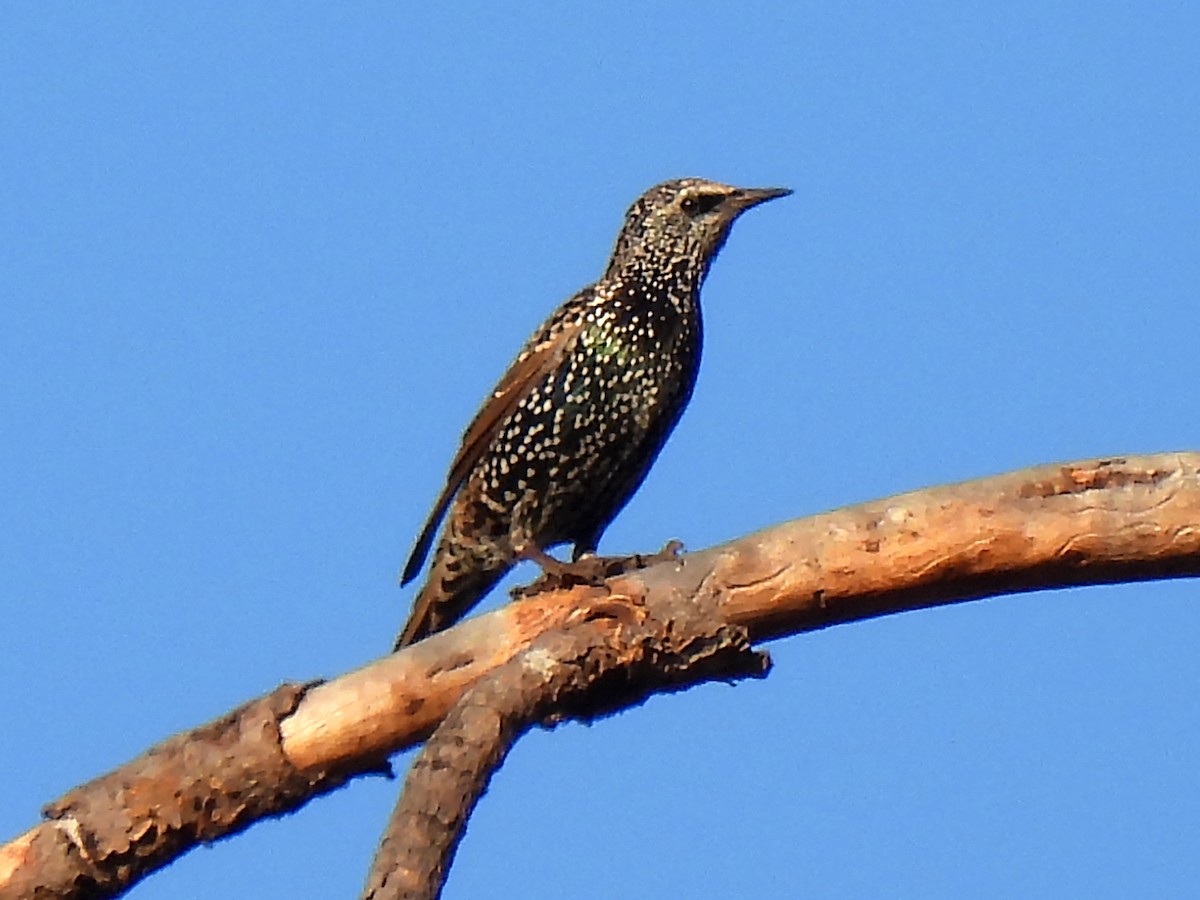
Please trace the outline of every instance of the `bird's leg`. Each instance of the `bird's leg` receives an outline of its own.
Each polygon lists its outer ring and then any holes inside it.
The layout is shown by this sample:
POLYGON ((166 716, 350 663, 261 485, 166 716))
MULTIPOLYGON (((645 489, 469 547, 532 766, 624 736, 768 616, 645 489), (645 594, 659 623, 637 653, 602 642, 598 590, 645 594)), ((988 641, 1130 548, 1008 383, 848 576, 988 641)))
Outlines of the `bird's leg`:
POLYGON ((545 574, 563 578, 569 573, 570 565, 559 560, 552 556, 532 541, 523 541, 514 548, 514 555, 519 559, 533 562, 539 565, 545 574))
POLYGON ((543 569, 543 575, 530 585, 512 589, 512 597, 525 597, 549 590, 562 589, 581 584, 600 586, 607 580, 629 571, 645 568, 663 562, 678 561, 683 545, 679 540, 670 540, 657 553, 615 557, 598 556, 592 550, 588 550, 568 563, 555 558, 530 540, 514 546, 514 555, 519 559, 535 562, 543 569))
POLYGON ((542 576, 528 586, 516 588, 511 592, 513 596, 530 596, 544 591, 567 588, 581 584, 600 586, 611 573, 607 569, 608 560, 593 555, 567 562, 556 559, 532 541, 524 541, 514 545, 514 555, 519 559, 537 563, 543 570, 542 576))
POLYGON ((564 562, 553 557, 533 542, 523 542, 515 547, 515 554, 521 559, 535 562, 541 566, 545 575, 555 579, 562 587, 580 583, 598 585, 613 574, 607 570, 611 560, 591 554, 575 558, 570 562, 564 562))

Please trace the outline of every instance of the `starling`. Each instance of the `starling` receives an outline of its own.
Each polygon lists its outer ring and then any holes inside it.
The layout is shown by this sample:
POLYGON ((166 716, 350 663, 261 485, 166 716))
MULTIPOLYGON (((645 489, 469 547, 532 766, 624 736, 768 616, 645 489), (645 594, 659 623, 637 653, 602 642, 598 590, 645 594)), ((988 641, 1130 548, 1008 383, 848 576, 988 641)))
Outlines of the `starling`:
POLYGON ((785 189, 743 189, 695 178, 666 181, 648 190, 629 208, 604 275, 561 305, 529 340, 467 429, 442 490, 406 564, 400 584, 412 582, 422 568, 441 520, 450 512, 425 583, 396 645, 397 649, 456 623, 522 558, 553 566, 547 548, 572 542, 574 560, 594 551, 604 530, 640 486, 691 397, 703 346, 699 290, 734 221, 749 208, 792 192, 785 189))

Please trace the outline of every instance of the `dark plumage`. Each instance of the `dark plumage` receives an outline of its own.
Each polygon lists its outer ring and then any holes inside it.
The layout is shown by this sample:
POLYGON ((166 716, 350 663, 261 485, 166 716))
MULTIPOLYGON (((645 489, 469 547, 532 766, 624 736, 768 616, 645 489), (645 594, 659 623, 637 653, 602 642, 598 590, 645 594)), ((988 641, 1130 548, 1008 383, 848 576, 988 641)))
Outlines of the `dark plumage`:
POLYGON ((443 488, 400 579, 405 585, 419 574, 443 515, 450 511, 429 574, 396 646, 401 647, 456 623, 521 558, 543 559, 546 548, 571 542, 574 559, 594 550, 604 530, 641 484, 692 394, 703 344, 698 292, 736 217, 753 206, 791 193, 784 189, 742 189, 691 177, 666 182, 649 189, 629 209, 604 276, 560 306, 531 338, 468 427, 443 488))

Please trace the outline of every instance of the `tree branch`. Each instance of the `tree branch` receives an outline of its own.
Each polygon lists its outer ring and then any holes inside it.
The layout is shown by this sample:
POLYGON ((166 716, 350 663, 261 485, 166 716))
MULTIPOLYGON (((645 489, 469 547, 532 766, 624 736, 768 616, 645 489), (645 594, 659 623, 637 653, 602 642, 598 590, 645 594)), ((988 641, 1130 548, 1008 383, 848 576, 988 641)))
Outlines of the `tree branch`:
POLYGON ((377 855, 363 897, 367 900, 429 900, 439 896, 452 858, 472 810, 515 740, 537 722, 570 718, 592 719, 607 712, 636 705, 653 693, 680 689, 705 680, 765 676, 770 664, 766 655, 752 651, 744 629, 721 624, 713 609, 679 596, 650 613, 631 616, 629 608, 599 602, 581 611, 576 621, 563 629, 541 635, 532 646, 470 687, 431 736, 412 766, 377 855))
POLYGON ((719 625, 740 625, 757 641, 880 615, 1024 590, 1200 575, 1200 453, 1175 453, 1038 467, 992 478, 920 491, 792 522, 712 549, 612 579, 604 585, 536 595, 470 621, 346 676, 310 689, 285 687, 205 728, 171 739, 133 763, 76 790, 46 809, 49 820, 0 849, 0 895, 10 897, 111 897, 197 843, 233 834, 258 817, 293 808, 357 774, 379 771, 386 755, 425 739, 474 683, 527 649, 539 636, 571 626, 600 604, 622 619, 671 619, 657 612, 677 602, 697 604, 719 625))

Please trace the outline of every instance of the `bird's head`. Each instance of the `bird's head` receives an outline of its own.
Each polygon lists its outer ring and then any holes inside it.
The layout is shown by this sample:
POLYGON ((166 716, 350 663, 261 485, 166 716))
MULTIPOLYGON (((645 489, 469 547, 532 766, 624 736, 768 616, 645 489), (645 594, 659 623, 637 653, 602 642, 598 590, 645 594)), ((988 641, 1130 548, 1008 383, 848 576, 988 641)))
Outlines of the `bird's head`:
POLYGON ((703 279, 711 262, 724 244, 734 221, 745 211, 764 202, 791 194, 791 190, 778 188, 754 189, 737 187, 697 178, 685 178, 667 181, 652 187, 638 198, 628 210, 609 265, 608 276, 615 276, 631 269, 641 269, 650 274, 676 274, 689 279, 696 287, 703 279))

